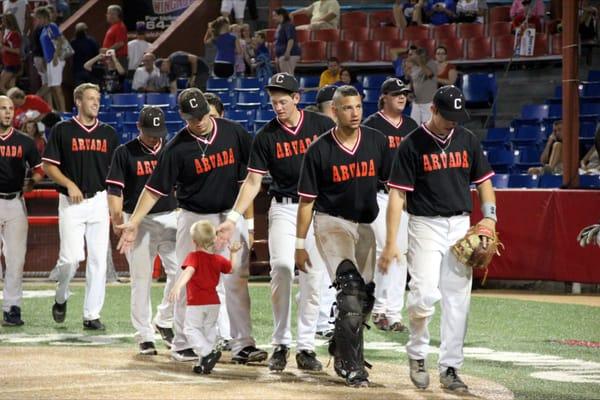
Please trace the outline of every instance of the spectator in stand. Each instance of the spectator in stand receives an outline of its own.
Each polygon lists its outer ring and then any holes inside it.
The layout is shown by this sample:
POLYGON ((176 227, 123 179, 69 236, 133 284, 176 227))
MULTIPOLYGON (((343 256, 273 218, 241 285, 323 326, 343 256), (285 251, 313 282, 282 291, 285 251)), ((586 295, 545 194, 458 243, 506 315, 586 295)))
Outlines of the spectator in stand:
POLYGON ((278 25, 275 34, 275 53, 279 72, 289 73, 290 75, 294 75, 296 65, 300 59, 301 51, 296 40, 296 32, 294 24, 291 21, 288 11, 283 8, 279 8, 273 11, 273 18, 278 25))
POLYGON ((347 68, 341 68, 339 73, 339 77, 340 77, 339 81, 335 82, 334 85, 339 87, 340 86, 349 85, 354 87, 358 92, 362 96, 364 96, 362 84, 357 80, 355 75, 347 68))
POLYGON ((393 59, 392 64, 395 73, 395 77, 400 79, 407 84, 408 79, 405 75, 405 63, 407 58, 415 54, 418 46, 411 45, 407 48, 403 48, 399 47, 395 48, 390 48, 390 57, 393 59))
POLYGON ((150 44, 146 39, 146 30, 144 22, 136 22, 136 38, 128 42, 127 46, 128 50, 128 76, 132 76, 140 64, 144 55, 149 50, 150 44))
POLYGON ((452 64, 447 61, 447 50, 445 46, 441 45, 438 45, 435 51, 435 55, 437 68, 437 79, 439 87, 449 85, 455 85, 458 77, 458 73, 455 65, 452 64))
POLYGON ((206 32, 204 40, 205 44, 213 43, 217 49, 213 69, 214 75, 221 78, 230 78, 235 72, 236 54, 242 54, 239 40, 235 35, 230 32, 230 25, 228 20, 224 17, 220 17, 210 23, 206 32))
POLYGON ((92 78, 91 75, 84 67, 85 62, 99 53, 99 46, 95 39, 87 34, 88 27, 85 23, 81 22, 76 24, 75 31, 75 38, 71 41, 71 45, 74 51, 72 68, 73 66, 73 73, 75 82, 75 86, 85 82, 89 82, 92 78))
POLYGON ((44 26, 38 17, 36 17, 34 12, 33 27, 30 34, 29 42, 31 46, 31 52, 34 67, 38 74, 40 79, 40 87, 37 94, 43 97, 47 102, 51 102, 50 90, 47 84, 47 77, 46 64, 40 40, 41 32, 44 26))
POLYGON ((423 9, 425 4, 425 0, 396 0, 393 8, 393 12, 395 24, 399 29, 404 29, 408 26, 415 25, 421 25, 423 22, 423 9))
POLYGON ((420 48, 416 50, 415 54, 407 58, 405 65, 405 72, 410 81, 414 97, 411 110, 411 118, 419 125, 429 120, 431 116, 431 107, 434 95, 438 88, 437 81, 437 66, 435 61, 428 58, 425 49, 420 48))
POLYGON ((99 54, 89 60, 84 64, 84 68, 92 74, 93 82, 98 84, 101 88, 102 93, 117 93, 122 92, 126 71, 117 57, 114 49, 101 48, 99 54))
POLYGON ((580 174, 591 174, 595 175, 600 174, 600 159, 599 154, 595 146, 591 146, 587 153, 582 159, 580 163, 580 174))
POLYGON ((66 40, 55 23, 50 22, 50 15, 48 8, 42 7, 35 10, 35 15, 42 27, 40 31, 40 42, 44 56, 46 74, 48 87, 50 88, 55 109, 61 112, 66 112, 65 100, 62 88, 63 69, 65 65, 65 60, 61 59, 62 41, 66 40))
POLYGON ((543 19, 545 12, 543 0, 513 0, 513 2, 510 11, 510 15, 512 19, 512 23, 513 29, 517 29, 524 23, 535 27, 537 32, 541 30, 541 20, 543 19))
MULTIPOLYGON (((252 68, 251 64, 248 60, 247 55, 253 52, 254 48, 254 41, 249 24, 241 24, 240 27, 240 44, 242 51, 241 57, 243 60, 245 65, 245 69, 244 74, 249 75, 252 73, 252 68)), ((237 63, 237 56, 236 61, 237 63)))
POLYGON ((13 87, 7 91, 6 95, 11 99, 14 105, 14 119, 13 125, 19 130, 26 122, 34 122, 36 123, 41 121, 53 110, 48 103, 40 96, 32 94, 26 95, 24 91, 17 87, 13 87), (35 111, 36 113, 35 117, 31 117, 32 114, 26 115, 31 111, 35 111))
POLYGON ((133 76, 132 89, 138 92, 169 92, 169 81, 166 75, 161 75, 159 68, 155 66, 156 59, 154 53, 145 53, 142 58, 142 63, 143 65, 137 68, 133 76))
POLYGON ((47 143, 44 135, 44 131, 43 124, 34 122, 28 122, 22 127, 22 131, 32 138, 34 141, 37 149, 40 154, 43 154, 47 143), (42 129, 40 129, 40 124, 41 124, 42 129))
POLYGON ((548 139, 544 149, 540 157, 541 167, 533 167, 529 168, 528 173, 532 175, 549 174, 562 174, 562 120, 554 121, 553 130, 548 139))
POLYGON ((455 22, 464 23, 484 23, 484 16, 487 10, 487 4, 485 0, 458 0, 456 4, 456 14, 457 16, 455 22))
POLYGON ((28 10, 28 0, 5 0, 1 3, 3 4, 2 14, 13 14, 16 18, 21 34, 24 35, 29 31, 30 24, 30 20, 28 10))
POLYGON ((5 93, 9 88, 14 87, 17 76, 21 70, 22 38, 16 18, 14 14, 2 14, 2 24, 4 28, 4 33, 1 47, 3 68, 0 74, 0 92, 5 93))
POLYGON ((177 94, 177 78, 188 78, 188 87, 197 87, 204 91, 206 87, 206 83, 209 75, 209 67, 201 58, 192 54, 182 51, 177 51, 170 54, 168 58, 156 60, 155 64, 159 69, 163 78, 169 80, 170 93, 177 94))
POLYGON ((257 32, 255 35, 249 48, 252 54, 246 53, 251 57, 249 61, 252 71, 258 79, 268 80, 273 75, 273 71, 271 67, 271 58, 270 53, 266 45, 266 36, 264 32, 257 32))
POLYGON ((428 0, 425 10, 425 12, 430 24, 435 25, 441 25, 445 24, 452 23, 456 17, 456 5, 454 0, 428 0))
POLYGON ((111 5, 107 7, 106 17, 107 21, 110 25, 110 26, 105 35, 103 40, 102 47, 108 49, 112 49, 116 51, 116 55, 119 60, 119 63, 126 68, 128 67, 128 42, 127 29, 123 21, 123 15, 121 6, 117 5, 111 5))
POLYGON ((235 19, 238 24, 242 24, 243 22, 246 5, 246 0, 221 0, 221 15, 228 20, 230 16, 232 11, 234 12, 235 19))
POLYGON ((333 111, 333 98, 334 94, 338 87, 334 85, 327 85, 322 88, 318 91, 316 99, 316 103, 317 111, 332 119, 334 121, 336 121, 336 117, 333 111))
POLYGON ((314 2, 309 6, 295 11, 290 14, 292 17, 297 14, 306 14, 311 17, 310 24, 298 26, 297 29, 302 30, 338 29, 340 16, 340 6, 337 0, 319 0, 314 2))
POLYGON ((590 5, 588 0, 582 2, 579 20, 579 32, 581 47, 581 55, 585 60, 587 65, 590 66, 592 62, 592 58, 593 48, 597 46, 598 42, 598 11, 595 7, 590 5))
POLYGON ((330 57, 328 60, 328 68, 320 74, 319 89, 327 85, 334 84, 340 80, 340 65, 339 60, 335 57, 330 57))
POLYGON ((236 52, 235 55, 234 71, 235 75, 240 76, 246 73, 246 66, 244 58, 244 54, 246 50, 247 45, 249 46, 251 42, 246 42, 246 40, 242 38, 242 25, 236 24, 230 25, 230 31, 236 38, 239 43, 240 53, 236 52))
POLYGON ((223 118, 224 112, 224 107, 222 102, 219 96, 211 92, 208 92, 203 94, 209 106, 209 115, 216 118, 223 118))

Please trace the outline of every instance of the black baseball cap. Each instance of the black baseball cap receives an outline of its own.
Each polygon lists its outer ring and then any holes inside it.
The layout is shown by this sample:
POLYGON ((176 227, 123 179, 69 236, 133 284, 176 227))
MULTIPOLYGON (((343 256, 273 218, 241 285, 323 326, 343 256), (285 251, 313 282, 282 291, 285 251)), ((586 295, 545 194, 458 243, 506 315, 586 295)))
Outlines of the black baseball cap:
POLYGON ((434 93, 433 103, 444 119, 460 123, 468 121, 470 119, 470 115, 466 109, 464 96, 460 89, 453 85, 448 85, 440 88, 434 93))
POLYGON ((333 85, 327 85, 319 89, 319 90, 316 97, 316 103, 319 104, 330 101, 332 101, 335 92, 337 88, 337 86, 333 85))
POLYGON ((386 94, 403 93, 407 94, 411 92, 410 88, 401 80, 396 78, 387 78, 383 83, 381 87, 381 93, 386 94))
POLYGON ((264 87, 267 89, 272 89, 281 90, 292 93, 299 92, 299 84, 295 77, 288 73, 277 73, 271 77, 269 83, 264 87))
POLYGON ((166 136, 167 132, 165 121, 165 116, 163 111, 159 107, 153 106, 144 106, 139 115, 139 123, 141 131, 146 135, 153 137, 162 137, 166 136))
POLYGON ((196 119, 200 119, 209 113, 209 106, 201 90, 197 88, 187 88, 181 92, 178 98, 179 111, 184 120, 196 119))

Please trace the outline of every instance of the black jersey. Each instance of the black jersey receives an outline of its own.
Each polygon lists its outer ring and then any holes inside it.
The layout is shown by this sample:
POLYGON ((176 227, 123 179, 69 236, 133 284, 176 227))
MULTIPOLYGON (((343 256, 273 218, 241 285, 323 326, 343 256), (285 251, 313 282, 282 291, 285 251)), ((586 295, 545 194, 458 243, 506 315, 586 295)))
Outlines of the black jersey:
POLYGON ((27 170, 41 167, 41 159, 33 139, 17 130, 11 128, 5 137, 0 137, 0 193, 8 194, 21 191, 22 190, 27 170))
POLYGON ((302 110, 298 125, 293 128, 288 127, 276 118, 267 123, 257 134, 253 141, 248 170, 264 175, 269 172, 273 179, 269 189, 269 194, 297 199, 298 180, 303 157, 311 143, 334 126, 333 120, 320 114, 302 110))
POLYGON ((361 126, 356 144, 353 149, 348 149, 341 144, 335 135, 335 129, 331 130, 317 140, 308 150, 303 161, 298 188, 298 194, 303 197, 315 199, 315 210, 360 223, 370 223, 377 217, 379 210, 376 197, 379 181, 386 181, 389 175, 392 157, 387 148, 387 140, 383 134, 369 127, 361 126))
MULTIPOLYGON (((97 192, 105 190, 106 186, 105 181, 114 151, 119 144, 118 136, 112 127, 97 120, 92 126, 85 126, 75 117, 69 120, 60 122, 53 127, 42 160, 57 165, 63 174, 77 185, 83 194, 92 195, 97 192)), ((68 195, 66 187, 59 186, 58 191, 63 194, 68 195)))
POLYGON ((398 125, 395 124, 385 116, 381 110, 367 117, 363 123, 364 125, 377 130, 387 136, 389 148, 392 152, 397 149, 402 139, 418 127, 417 123, 412 118, 403 115, 398 125))
POLYGON ((185 127, 169 142, 160 157, 157 165, 146 185, 147 189, 161 196, 167 196, 175 186, 179 206, 189 211, 204 214, 218 213, 230 209, 236 200, 240 184, 245 178, 252 136, 239 124, 225 119, 213 118, 213 130, 206 139, 195 136, 185 127))
MULTIPOLYGON (((123 191, 123 210, 127 213, 133 213, 139 197, 149 177, 152 173, 165 146, 160 142, 155 149, 146 146, 138 137, 123 145, 119 146, 116 150, 110 167, 106 181, 108 186, 115 186, 123 191)), ((167 196, 161 197, 149 213, 155 213, 169 211, 176 208, 176 201, 172 190, 167 196)))
POLYGON ((395 157, 390 177, 389 186, 407 192, 407 209, 410 214, 420 216, 451 216, 471 212, 472 206, 470 191, 470 183, 480 184, 494 175, 492 170, 484 154, 479 141, 473 133, 461 127, 455 128, 447 138, 441 139, 423 125, 403 140, 395 157))

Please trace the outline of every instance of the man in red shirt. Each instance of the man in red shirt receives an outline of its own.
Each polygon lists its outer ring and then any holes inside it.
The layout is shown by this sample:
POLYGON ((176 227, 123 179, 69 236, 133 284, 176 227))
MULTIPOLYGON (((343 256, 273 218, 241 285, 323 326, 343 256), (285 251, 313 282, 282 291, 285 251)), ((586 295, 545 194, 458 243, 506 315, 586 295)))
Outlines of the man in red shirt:
POLYGON ((107 21, 110 25, 104 37, 103 42, 101 47, 109 49, 114 49, 121 65, 126 66, 128 65, 128 40, 127 29, 123 21, 123 17, 122 8, 118 5, 112 5, 108 6, 106 15, 107 21))
POLYGON ((19 87, 13 87, 5 94, 14 102, 14 113, 13 126, 19 129, 27 122, 40 122, 52 109, 48 103, 40 96, 31 94, 27 96, 19 87), (37 111, 34 113, 28 113, 28 111, 37 111))

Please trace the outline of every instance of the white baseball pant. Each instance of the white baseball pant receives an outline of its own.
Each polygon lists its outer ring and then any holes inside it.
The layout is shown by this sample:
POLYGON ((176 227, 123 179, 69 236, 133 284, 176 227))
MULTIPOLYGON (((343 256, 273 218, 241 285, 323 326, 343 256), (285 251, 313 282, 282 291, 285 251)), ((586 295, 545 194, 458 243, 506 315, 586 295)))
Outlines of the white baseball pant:
POLYGON ((441 341, 439 357, 439 367, 442 372, 449 367, 460 368, 464 361, 463 348, 470 302, 472 275, 472 269, 465 266, 458 261, 449 249, 466 234, 470 224, 469 216, 439 217, 424 217, 411 215, 408 224, 408 267, 411 277, 407 299, 407 307, 409 318, 409 340, 406 346, 409 359, 426 359, 430 340, 428 325, 435 310, 435 303, 441 299, 441 341))
POLYGON ((422 124, 428 121, 431 117, 431 107, 432 103, 424 103, 420 104, 420 103, 413 102, 412 104, 410 117, 420 126, 422 124))
POLYGON ((368 224, 363 224, 350 221, 337 217, 331 216, 327 214, 316 212, 314 218, 314 232, 318 248, 328 270, 331 280, 335 279, 337 268, 341 262, 347 259, 353 262, 365 282, 369 283, 373 280, 375 264, 375 254, 376 250, 375 237, 372 227, 368 224))
MULTIPOLYGON (((234 267, 234 273, 221 275, 225 286, 227 302, 227 310, 229 315, 232 340, 232 353, 235 354, 245 347, 256 345, 252 335, 252 328, 250 316, 250 298, 248 290, 249 260, 249 250, 246 223, 241 217, 231 241, 240 241, 242 245, 241 253, 237 261, 240 265, 234 267)), ((176 254, 178 269, 177 278, 182 271, 180 267, 188 253, 196 249, 189 233, 191 227, 197 220, 208 220, 216 227, 226 219, 227 212, 215 214, 199 214, 185 210, 181 210, 178 217, 176 254)), ((179 301, 175 303, 174 314, 174 325, 175 335, 173 343, 173 350, 177 351, 189 348, 183 329, 185 319, 186 297, 185 287, 183 288, 179 301)), ((227 247, 218 253, 229 259, 229 251, 227 247)))
MULTIPOLYGON (((401 221, 397 238, 397 244, 402 255, 400 260, 393 260, 389 267, 387 274, 382 274, 377 267, 374 274, 375 290, 375 296, 376 300, 372 312, 375 313, 385 314, 390 325, 402 321, 402 317, 401 313, 404 305, 404 299, 407 276, 407 268, 406 255, 408 243, 407 244, 408 214, 402 211, 401 221)), ((378 260, 385 244, 386 236, 386 214, 388 203, 388 194, 381 192, 377 194, 377 200, 380 211, 376 219, 371 225, 374 231, 376 240, 376 257, 378 260)))
POLYGON ((221 5, 221 12, 229 13, 230 14, 232 10, 234 11, 236 20, 241 20, 244 18, 244 14, 246 5, 246 0, 222 0, 221 5))
MULTIPOLYGON (((288 203, 278 203, 273 198, 269 211, 269 223, 268 236, 270 257, 271 297, 274 325, 272 344, 290 346, 292 341, 291 324, 291 298, 295 264, 295 251, 296 223, 298 204, 288 203)), ((312 226, 310 227, 305 244, 312 264, 307 273, 299 272, 299 288, 297 332, 297 351, 308 350, 313 352, 315 345, 316 324, 319 312, 319 303, 321 278, 324 271, 323 262, 318 253, 312 232, 312 226)))
POLYGON ((225 340, 232 340, 231 333, 229 315, 227 311, 226 298, 226 291, 224 281, 224 275, 222 274, 216 289, 219 297, 220 303, 220 310, 218 315, 217 324, 217 330, 219 338, 225 340))
POLYGON ((96 195, 77 204, 71 203, 68 197, 62 194, 59 195, 59 222, 60 244, 59 259, 56 266, 57 287, 55 300, 59 303, 63 303, 70 297, 69 284, 75 274, 80 262, 85 259, 85 246, 87 250, 86 283, 83 316, 84 320, 98 319, 104 303, 107 259, 107 248, 109 241, 109 215, 106 191, 96 192, 96 195))
POLYGON ((3 298, 3 310, 8 312, 11 306, 21 306, 22 296, 22 284, 24 261, 25 263, 28 228, 28 223, 26 209, 23 198, 20 196, 16 198, 8 200, 0 199, 0 242, 2 246, 6 263, 6 273, 4 277, 3 298))
POLYGON ((184 333, 190 346, 199 357, 204 357, 211 353, 215 348, 217 337, 217 320, 220 310, 219 304, 213 304, 211 305, 187 305, 185 313, 184 333))
MULTIPOLYGON (((136 331, 134 338, 138 343, 147 342, 154 342, 154 331, 152 323, 165 328, 172 327, 173 315, 173 304, 169 302, 167 297, 173 287, 178 268, 175 252, 175 244, 177 228, 177 212, 173 211, 149 214, 140 223, 134 246, 126 255, 130 270, 131 284, 131 318, 132 324, 136 331), (157 254, 159 255, 165 270, 167 280, 163 292, 163 297, 153 321, 151 300, 152 278, 154 260, 157 254)), ((125 213, 125 221, 129 220, 132 215, 125 213)))

